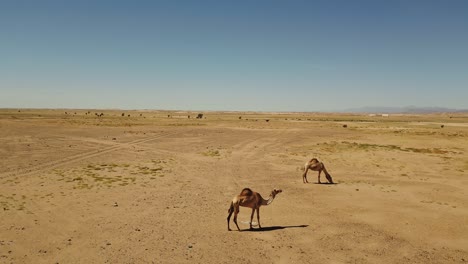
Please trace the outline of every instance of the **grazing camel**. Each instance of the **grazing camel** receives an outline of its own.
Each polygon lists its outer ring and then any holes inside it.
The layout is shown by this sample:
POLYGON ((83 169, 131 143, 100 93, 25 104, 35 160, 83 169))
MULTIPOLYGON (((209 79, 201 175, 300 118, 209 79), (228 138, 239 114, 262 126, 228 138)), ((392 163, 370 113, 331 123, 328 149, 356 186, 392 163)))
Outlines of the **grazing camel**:
POLYGON ((307 162, 304 166, 303 179, 303 183, 308 183, 307 177, 307 173, 309 169, 313 171, 318 171, 318 181, 319 185, 321 183, 320 178, 321 172, 324 171, 326 177, 329 183, 333 184, 333 181, 331 176, 326 169, 324 164, 321 162, 316 158, 312 158, 311 160, 307 162))
POLYGON ((248 207, 252 209, 250 221, 250 229, 253 229, 252 224, 252 220, 256 209, 257 213, 257 220, 259 228, 261 230, 259 211, 260 206, 265 205, 265 206, 271 204, 277 194, 282 192, 282 190, 273 189, 270 195, 268 200, 263 199, 259 193, 253 191, 249 188, 244 188, 238 196, 234 197, 228 210, 229 215, 227 216, 228 231, 231 231, 230 226, 230 219, 233 212, 234 212, 234 216, 233 220, 237 227, 238 231, 240 231, 237 221, 237 216, 239 212, 239 206, 248 207))

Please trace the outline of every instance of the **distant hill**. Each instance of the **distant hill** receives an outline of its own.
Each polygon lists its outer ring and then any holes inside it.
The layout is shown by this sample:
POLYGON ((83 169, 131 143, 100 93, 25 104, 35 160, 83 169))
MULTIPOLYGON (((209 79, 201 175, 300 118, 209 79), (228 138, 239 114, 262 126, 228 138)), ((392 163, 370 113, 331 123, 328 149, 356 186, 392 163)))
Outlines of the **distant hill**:
POLYGON ((405 107, 368 107, 352 108, 343 110, 343 112, 366 113, 416 113, 414 114, 423 113, 442 113, 449 112, 453 113, 460 112, 468 112, 468 109, 457 109, 441 107, 420 107, 409 106, 405 107))

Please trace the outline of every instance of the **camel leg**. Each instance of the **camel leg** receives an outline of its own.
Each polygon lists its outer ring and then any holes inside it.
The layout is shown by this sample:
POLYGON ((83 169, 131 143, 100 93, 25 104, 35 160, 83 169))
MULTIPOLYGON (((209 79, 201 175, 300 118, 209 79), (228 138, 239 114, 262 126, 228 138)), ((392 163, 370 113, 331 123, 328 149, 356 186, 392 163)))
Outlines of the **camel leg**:
POLYGON ((307 178, 308 167, 306 167, 303 173, 303 183, 308 183, 307 178))
POLYGON ((227 218, 228 231, 231 231, 230 226, 230 219, 233 212, 234 211, 230 211, 227 218))
POLYGON ((233 219, 235 224, 236 224, 238 231, 240 231, 240 229, 237 222, 237 216, 239 212, 239 210, 240 209, 236 208, 234 214, 234 219, 233 219))
POLYGON ((320 178, 322 170, 319 170, 318 177, 318 183, 321 184, 320 178))
POLYGON ((253 207, 252 210, 250 221, 250 229, 253 229, 252 223, 255 210, 253 207))
POLYGON ((259 209, 261 207, 257 208, 257 220, 259 228, 260 230, 261 228, 260 222, 259 209))

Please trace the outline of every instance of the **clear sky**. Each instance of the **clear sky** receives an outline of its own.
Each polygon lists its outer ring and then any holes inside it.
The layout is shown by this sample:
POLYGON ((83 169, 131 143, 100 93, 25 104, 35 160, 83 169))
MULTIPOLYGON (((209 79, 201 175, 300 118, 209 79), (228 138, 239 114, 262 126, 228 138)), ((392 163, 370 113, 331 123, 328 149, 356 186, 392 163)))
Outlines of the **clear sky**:
POLYGON ((295 1, 291 0, 185 1, 180 0, 152 1, 86 0, 74 1, 0 0, 0 108, 12 107, 37 108, 114 108, 137 109, 234 110, 274 111, 331 111, 364 106, 433 106, 468 109, 468 0, 441 0, 295 1))

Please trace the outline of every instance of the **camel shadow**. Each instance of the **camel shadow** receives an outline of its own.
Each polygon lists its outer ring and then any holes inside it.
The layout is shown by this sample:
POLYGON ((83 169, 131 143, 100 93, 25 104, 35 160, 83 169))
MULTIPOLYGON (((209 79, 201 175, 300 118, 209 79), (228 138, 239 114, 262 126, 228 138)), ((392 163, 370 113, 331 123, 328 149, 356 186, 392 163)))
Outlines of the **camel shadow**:
POLYGON ((247 229, 241 231, 254 232, 260 232, 271 231, 284 229, 291 228, 302 228, 310 226, 308 225, 298 225, 294 226, 277 226, 263 227, 260 229, 261 228, 247 229))
POLYGON ((340 184, 336 182, 332 183, 327 182, 323 183, 319 183, 315 182, 314 184, 319 185, 335 185, 340 184))

